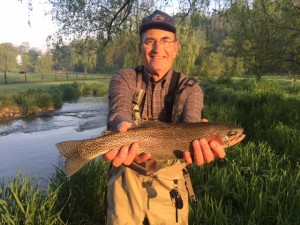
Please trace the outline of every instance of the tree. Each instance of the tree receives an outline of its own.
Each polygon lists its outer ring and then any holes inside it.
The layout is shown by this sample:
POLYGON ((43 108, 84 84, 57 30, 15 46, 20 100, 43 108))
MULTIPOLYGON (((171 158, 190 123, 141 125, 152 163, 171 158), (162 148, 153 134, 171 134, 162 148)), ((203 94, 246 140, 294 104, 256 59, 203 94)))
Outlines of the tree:
POLYGON ((18 53, 18 48, 14 47, 11 43, 4 43, 0 44, 0 70, 3 70, 8 71, 13 69, 16 68, 16 60, 18 53))
POLYGON ((28 72, 29 70, 32 66, 29 55, 27 54, 22 54, 21 57, 21 65, 19 67, 21 71, 23 71, 28 72))
POLYGON ((201 65, 201 67, 200 71, 203 76, 209 76, 209 77, 213 76, 218 77, 224 75, 226 70, 225 71, 225 66, 222 59, 223 59, 223 55, 218 53, 210 53, 205 59, 201 65))
POLYGON ((0 44, 0 70, 3 70, 4 72, 4 76, 5 84, 7 84, 7 76, 6 72, 16 67, 16 60, 18 53, 18 49, 14 47, 13 46, 11 43, 2 43, 4 44, 0 44))
POLYGON ((49 72, 51 72, 53 63, 52 62, 52 57, 48 55, 41 55, 43 56, 39 56, 37 62, 35 66, 35 70, 36 72, 41 74, 41 81, 44 81, 44 73, 49 72))
POLYGON ((71 50, 71 60, 73 65, 76 65, 81 64, 83 67, 84 73, 87 74, 88 70, 88 69, 92 69, 96 67, 97 51, 97 47, 98 45, 96 40, 94 39, 89 39, 83 40, 77 39, 79 40, 75 40, 70 44, 71 50))
POLYGON ((300 31, 300 19, 299 14, 300 10, 291 3, 291 1, 281 0, 256 0, 252 1, 248 0, 237 0, 233 1, 227 1, 230 5, 229 9, 224 10, 222 15, 226 17, 226 22, 231 25, 228 34, 235 42, 235 49, 237 56, 243 58, 248 71, 254 73, 258 81, 264 73, 271 72, 286 71, 284 68, 289 64, 294 64, 293 69, 299 68, 300 60, 300 54, 298 42, 300 31))
POLYGON ((61 45, 56 45, 52 52, 53 57, 54 65, 56 68, 59 68, 64 71, 69 71, 72 69, 71 54, 71 49, 68 45, 64 45, 60 46, 61 45))
MULTIPOLYGON (((106 44, 119 34, 125 30, 129 31, 138 30, 141 19, 155 9, 165 9, 165 8, 173 5, 173 0, 156 1, 154 0, 126 0, 122 1, 110 0, 76 1, 54 0, 48 0, 52 8, 51 14, 54 21, 59 27, 58 32, 51 38, 56 42, 58 41, 63 42, 66 38, 75 39, 86 37, 95 37, 104 39, 103 45, 106 46, 106 44)), ((196 12, 210 5, 210 0, 195 0, 187 1, 179 1, 179 7, 182 13, 181 15, 185 16, 192 12, 196 12)))
POLYGON ((38 58, 40 55, 40 53, 33 49, 30 49, 27 54, 30 60, 30 63, 31 65, 29 69, 30 72, 35 72, 35 66, 37 62, 38 58))

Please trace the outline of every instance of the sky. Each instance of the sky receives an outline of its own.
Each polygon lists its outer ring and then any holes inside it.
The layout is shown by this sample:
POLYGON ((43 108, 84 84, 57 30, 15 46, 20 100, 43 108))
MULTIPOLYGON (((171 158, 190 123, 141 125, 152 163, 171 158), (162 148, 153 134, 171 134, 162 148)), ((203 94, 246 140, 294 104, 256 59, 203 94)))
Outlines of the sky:
MULTIPOLYGON (((51 10, 51 6, 47 2, 47 0, 31 0, 33 9, 32 11, 29 11, 28 6, 28 0, 22 0, 22 2, 19 0, 0 0, 0 43, 4 43, 8 42, 13 44, 16 48, 23 43, 21 42, 28 42, 30 48, 36 48, 45 52, 47 50, 47 46, 46 39, 48 35, 54 34, 57 29, 53 23, 50 14, 44 15, 51 10), (28 25, 28 19, 31 23, 31 26, 28 25)), ((174 8, 171 8, 169 13, 174 13, 174 8)), ((171 1, 175 2, 178 0, 173 0, 171 1)))
POLYGON ((0 7, 1 11, 0 16, 0 43, 8 42, 12 44, 17 47, 23 43, 21 42, 28 42, 30 48, 36 48, 43 51, 47 50, 46 40, 47 36, 53 34, 56 30, 51 18, 51 15, 46 15, 44 14, 52 8, 44 2, 47 2, 44 0, 32 0, 32 4, 33 10, 29 12, 28 5, 28 0, 22 0, 22 2, 18 0, 0 0, 0 7), (31 26, 28 25, 28 18, 31 22, 31 26), (30 15, 29 17, 28 12, 30 15))

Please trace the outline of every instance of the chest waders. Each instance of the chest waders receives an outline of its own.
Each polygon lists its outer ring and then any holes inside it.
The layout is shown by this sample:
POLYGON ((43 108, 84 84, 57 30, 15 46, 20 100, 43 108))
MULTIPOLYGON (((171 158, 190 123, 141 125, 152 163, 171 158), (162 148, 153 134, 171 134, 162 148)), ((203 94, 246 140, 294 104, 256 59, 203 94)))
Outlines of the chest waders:
MULTIPOLYGON (((185 101, 190 93, 193 87, 197 82, 194 78, 186 77, 179 82, 181 74, 177 72, 173 71, 168 92, 165 97, 164 103, 166 107, 166 122, 170 123, 173 122, 173 123, 180 122, 182 113, 184 106, 185 101)), ((143 82, 143 74, 144 70, 143 66, 139 66, 135 68, 136 72, 136 88, 134 94, 132 103, 133 115, 133 120, 135 125, 140 124, 143 120, 141 114, 144 103, 146 88, 145 82, 143 82)), ((148 163, 138 164, 133 162, 131 168, 139 172, 144 175, 150 175, 155 168, 156 164, 151 158, 148 163)), ((183 169, 183 174, 185 181, 186 187, 188 191, 190 200, 192 203, 197 201, 193 188, 190 176, 187 167, 183 169)), ((166 164, 172 165, 172 162, 166 164)))

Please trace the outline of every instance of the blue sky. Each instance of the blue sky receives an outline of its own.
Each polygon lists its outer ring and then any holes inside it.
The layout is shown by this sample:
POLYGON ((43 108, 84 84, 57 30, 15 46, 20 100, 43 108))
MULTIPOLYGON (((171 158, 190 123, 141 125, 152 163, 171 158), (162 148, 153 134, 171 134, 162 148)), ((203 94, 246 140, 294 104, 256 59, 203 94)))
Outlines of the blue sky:
POLYGON ((0 16, 0 43, 9 42, 16 46, 16 47, 22 44, 22 42, 29 42, 31 48, 37 48, 41 50, 46 50, 46 40, 47 36, 55 32, 55 27, 51 19, 51 15, 45 15, 45 13, 51 9, 50 6, 45 3, 45 0, 32 0, 33 11, 30 12, 30 18, 28 15, 29 12, 28 7, 28 0, 22 0, 22 2, 15 0, 0 0, 0 7, 1 11, 0 16), (28 24, 28 21, 29 17, 31 22, 31 28, 28 24))

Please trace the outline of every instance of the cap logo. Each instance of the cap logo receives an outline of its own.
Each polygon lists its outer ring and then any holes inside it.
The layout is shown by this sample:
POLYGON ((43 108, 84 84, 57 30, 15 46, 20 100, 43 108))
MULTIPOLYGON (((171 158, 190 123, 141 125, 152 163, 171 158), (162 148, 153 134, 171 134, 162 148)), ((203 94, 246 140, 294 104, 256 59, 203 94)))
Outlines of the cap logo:
POLYGON ((151 19, 152 19, 152 21, 156 22, 160 22, 164 21, 165 17, 159 14, 154 15, 151 19))

